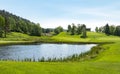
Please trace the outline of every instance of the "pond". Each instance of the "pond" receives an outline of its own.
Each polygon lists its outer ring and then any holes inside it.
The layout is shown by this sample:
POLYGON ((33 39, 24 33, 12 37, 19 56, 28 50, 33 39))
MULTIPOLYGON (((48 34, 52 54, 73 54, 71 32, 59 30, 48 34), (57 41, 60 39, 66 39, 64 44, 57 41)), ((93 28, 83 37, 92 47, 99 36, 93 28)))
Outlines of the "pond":
POLYGON ((46 59, 51 58, 51 59, 55 58, 59 59, 60 58, 65 58, 69 56, 72 56, 74 54, 78 54, 83 53, 88 51, 94 46, 96 46, 96 44, 81 44, 83 45, 77 44, 34 44, 32 45, 16 45, 4 46, 0 46, 0 59, 11 59, 16 60, 20 59, 18 60, 23 60, 27 58, 32 59, 34 58, 36 60, 41 59, 43 57, 46 59))

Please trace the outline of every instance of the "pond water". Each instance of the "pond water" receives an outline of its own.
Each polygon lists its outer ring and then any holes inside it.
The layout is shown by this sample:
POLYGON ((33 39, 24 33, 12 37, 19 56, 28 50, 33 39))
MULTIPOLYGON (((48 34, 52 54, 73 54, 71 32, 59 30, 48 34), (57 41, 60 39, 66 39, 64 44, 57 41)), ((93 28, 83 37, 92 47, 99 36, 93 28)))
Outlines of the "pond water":
POLYGON ((4 46, 0 46, 0 59, 7 59, 22 60, 26 58, 31 58, 31 59, 35 58, 37 60, 42 58, 43 56, 45 59, 49 58, 53 59, 54 58, 64 58, 70 56, 72 56, 74 54, 78 54, 83 53, 88 51, 94 46, 96 46, 96 44, 82 44, 84 45, 76 44, 34 44, 32 45, 16 45, 4 46))

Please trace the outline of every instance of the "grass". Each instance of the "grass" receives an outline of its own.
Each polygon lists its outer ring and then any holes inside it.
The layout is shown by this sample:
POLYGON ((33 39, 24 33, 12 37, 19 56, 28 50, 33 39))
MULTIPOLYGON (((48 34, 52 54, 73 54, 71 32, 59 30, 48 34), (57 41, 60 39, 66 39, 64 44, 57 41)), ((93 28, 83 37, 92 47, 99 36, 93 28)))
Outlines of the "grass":
MULTIPOLYGON (((90 43, 95 42, 115 42, 111 44, 105 44, 101 45, 105 50, 98 54, 95 58, 88 60, 80 62, 61 62, 20 62, 4 61, 0 61, 0 74, 120 74, 120 37, 114 36, 107 36, 104 34, 100 33, 88 32, 88 38, 84 39, 80 38, 81 37, 77 35, 71 36, 66 33, 67 32, 63 32, 59 34, 59 35, 51 37, 37 37, 23 36, 22 35, 20 39, 17 40, 22 41, 24 41, 24 39, 28 39, 25 41, 34 41, 36 39, 43 42, 68 42, 72 43, 87 42, 85 43, 92 42, 90 43), (28 40, 29 39, 31 40, 28 40)), ((5 40, 1 39, 0 40, 6 42, 4 41, 9 41, 16 36, 17 36, 17 34, 15 33, 13 33, 14 36, 10 36, 11 34, 5 40)), ((16 40, 15 38, 14 42, 16 40)))
POLYGON ((63 32, 58 35, 51 38, 54 39, 57 41, 57 39, 59 43, 59 41, 62 42, 97 42, 95 43, 102 42, 114 42, 118 40, 120 40, 120 38, 116 36, 106 36, 105 34, 101 33, 90 32, 86 33, 88 34, 88 37, 84 39, 85 38, 80 38, 80 36, 78 35, 74 35, 72 36, 66 33, 67 32, 63 32))
POLYGON ((0 62, 0 71, 1 69, 0 73, 3 74, 119 74, 120 72, 120 68, 119 70, 120 64, 120 63, 114 62, 111 63, 107 62, 67 62, 69 63, 65 62, 56 62, 58 63, 54 62, 40 62, 42 63, 36 62, 0 62))
POLYGON ((96 61, 105 62, 119 62, 120 64, 120 42, 117 42, 117 43, 105 45, 103 46, 108 50, 106 50, 98 56, 96 61))

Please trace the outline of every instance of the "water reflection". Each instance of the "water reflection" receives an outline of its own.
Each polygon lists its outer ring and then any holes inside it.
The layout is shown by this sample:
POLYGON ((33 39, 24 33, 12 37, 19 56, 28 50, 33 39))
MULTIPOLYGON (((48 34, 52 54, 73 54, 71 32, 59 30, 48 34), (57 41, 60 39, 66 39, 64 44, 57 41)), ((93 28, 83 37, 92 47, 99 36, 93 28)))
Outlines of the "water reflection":
POLYGON ((43 56, 45 59, 50 58, 64 58, 70 56, 74 54, 78 54, 83 53, 89 51, 93 46, 97 46, 94 44, 86 44, 82 45, 74 44, 75 45, 71 44, 36 44, 32 45, 19 45, 5 46, 1 46, 0 49, 0 59, 8 59, 8 58, 17 60, 19 58, 21 60, 25 59, 26 58, 30 58, 41 59, 43 56))

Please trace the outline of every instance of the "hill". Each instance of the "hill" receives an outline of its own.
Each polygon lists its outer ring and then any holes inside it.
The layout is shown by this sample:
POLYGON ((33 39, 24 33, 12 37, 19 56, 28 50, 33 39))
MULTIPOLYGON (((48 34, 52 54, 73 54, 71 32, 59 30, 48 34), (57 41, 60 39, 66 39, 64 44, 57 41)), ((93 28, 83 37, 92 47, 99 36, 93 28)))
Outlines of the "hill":
POLYGON ((64 42, 92 42, 90 43, 95 42, 97 43, 102 42, 114 42, 120 40, 120 38, 118 36, 114 36, 112 35, 108 36, 103 33, 89 32, 87 32, 87 36, 89 37, 85 38, 80 38, 80 35, 73 35, 73 36, 67 33, 67 32, 63 32, 59 34, 59 35, 51 37, 53 38, 51 39, 55 39, 57 42, 57 39, 59 43, 59 41, 64 42))
POLYGON ((31 22, 31 21, 16 15, 8 12, 4 10, 0 10, 0 23, 1 21, 0 26, 1 27, 0 31, 3 31, 1 32, 0 33, 4 33, 5 31, 5 34, 11 32, 18 32, 26 34, 33 36, 41 36, 42 29, 41 28, 39 23, 35 24, 37 23, 31 22), (3 22, 5 23, 2 23, 3 22))

